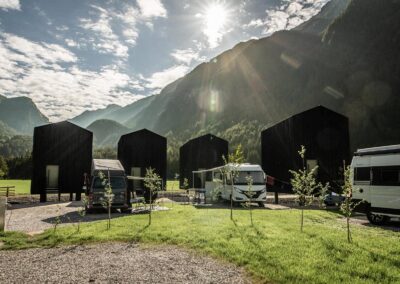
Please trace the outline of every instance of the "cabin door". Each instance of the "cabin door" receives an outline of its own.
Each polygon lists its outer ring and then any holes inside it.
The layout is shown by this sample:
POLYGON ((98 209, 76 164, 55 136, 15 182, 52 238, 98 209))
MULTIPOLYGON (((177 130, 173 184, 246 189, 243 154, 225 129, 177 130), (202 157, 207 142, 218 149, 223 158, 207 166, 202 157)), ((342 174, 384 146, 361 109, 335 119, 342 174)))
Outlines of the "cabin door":
POLYGON ((57 165, 47 165, 46 168, 46 188, 58 188, 59 182, 59 166, 57 165))

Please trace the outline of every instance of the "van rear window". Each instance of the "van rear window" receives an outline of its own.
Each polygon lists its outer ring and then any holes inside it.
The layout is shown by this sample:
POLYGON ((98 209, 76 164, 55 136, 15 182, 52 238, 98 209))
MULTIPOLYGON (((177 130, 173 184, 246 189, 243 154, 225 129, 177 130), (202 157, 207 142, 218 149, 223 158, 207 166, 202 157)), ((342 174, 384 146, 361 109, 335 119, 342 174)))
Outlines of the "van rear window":
MULTIPOLYGON (((111 177, 111 185, 112 189, 122 189, 126 187, 125 179, 122 177, 111 177)), ((96 177, 94 181, 93 186, 95 188, 104 188, 104 185, 102 180, 98 177, 96 177)))

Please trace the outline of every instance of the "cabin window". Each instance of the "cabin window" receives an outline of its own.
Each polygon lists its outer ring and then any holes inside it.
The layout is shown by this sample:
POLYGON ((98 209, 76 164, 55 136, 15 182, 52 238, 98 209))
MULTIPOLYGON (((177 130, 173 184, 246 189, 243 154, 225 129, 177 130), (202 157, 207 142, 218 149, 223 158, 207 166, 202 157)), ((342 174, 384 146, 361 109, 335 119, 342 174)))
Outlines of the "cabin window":
POLYGON ((385 167, 375 167, 372 169, 373 173, 373 178, 372 183, 373 185, 394 186, 400 186, 400 166, 389 166, 385 167))
POLYGON ((356 184, 361 181, 361 182, 370 181, 370 168, 368 167, 360 167, 354 169, 354 184, 356 184))

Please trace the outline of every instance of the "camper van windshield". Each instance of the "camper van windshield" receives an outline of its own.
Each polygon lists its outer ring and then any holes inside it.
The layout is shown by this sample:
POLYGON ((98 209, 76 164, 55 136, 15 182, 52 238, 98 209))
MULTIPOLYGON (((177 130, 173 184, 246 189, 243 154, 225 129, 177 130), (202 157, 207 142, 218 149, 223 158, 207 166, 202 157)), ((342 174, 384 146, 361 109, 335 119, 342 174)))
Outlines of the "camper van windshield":
POLYGON ((239 172, 239 174, 238 176, 235 180, 235 184, 239 185, 243 185, 248 184, 247 177, 250 176, 253 178, 253 185, 258 185, 265 184, 264 175, 265 174, 261 171, 249 171, 245 172, 239 172))
MULTIPOLYGON (((122 189, 126 187, 125 179, 122 177, 112 177, 110 178, 111 182, 111 188, 114 189, 122 189)), ((94 181, 94 188, 104 188, 104 186, 102 180, 98 177, 96 177, 94 181)))

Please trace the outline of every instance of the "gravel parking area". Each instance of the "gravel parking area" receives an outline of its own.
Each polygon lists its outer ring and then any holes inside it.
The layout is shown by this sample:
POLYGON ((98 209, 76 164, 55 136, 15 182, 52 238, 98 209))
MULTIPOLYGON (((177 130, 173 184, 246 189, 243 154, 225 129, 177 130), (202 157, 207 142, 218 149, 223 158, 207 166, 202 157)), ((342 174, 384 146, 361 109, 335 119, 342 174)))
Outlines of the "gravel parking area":
POLYGON ((208 257, 199 256, 176 247, 166 246, 159 246, 147 248, 140 247, 136 244, 119 243, 102 244, 79 246, 71 246, 47 249, 32 249, 17 251, 0 251, 0 283, 127 283, 250 283, 241 269, 229 264, 223 263, 208 257))

